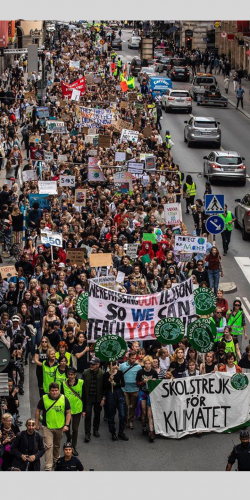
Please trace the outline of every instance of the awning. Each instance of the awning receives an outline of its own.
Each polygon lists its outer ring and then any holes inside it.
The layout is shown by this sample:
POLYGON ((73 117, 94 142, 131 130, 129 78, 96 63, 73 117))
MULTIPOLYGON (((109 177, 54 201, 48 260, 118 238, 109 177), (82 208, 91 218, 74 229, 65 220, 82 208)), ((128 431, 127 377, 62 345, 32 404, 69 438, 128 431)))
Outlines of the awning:
POLYGON ((172 27, 166 31, 166 34, 169 34, 175 32, 177 29, 178 31, 178 28, 174 26, 175 27, 172 27))

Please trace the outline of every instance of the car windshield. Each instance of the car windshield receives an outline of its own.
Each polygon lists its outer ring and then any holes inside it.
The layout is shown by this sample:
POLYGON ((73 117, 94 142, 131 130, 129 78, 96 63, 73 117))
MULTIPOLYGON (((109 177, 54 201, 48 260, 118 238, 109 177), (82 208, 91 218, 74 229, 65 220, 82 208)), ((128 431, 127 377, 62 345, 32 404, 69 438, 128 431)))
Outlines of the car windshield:
POLYGON ((178 72, 185 72, 186 68, 174 67, 173 69, 178 72))
POLYGON ((143 69, 142 67, 142 72, 145 73, 153 73, 154 72, 154 68, 144 67, 143 69))
POLYGON ((214 79, 213 78, 205 77, 198 77, 197 79, 196 77, 195 83, 196 85, 200 85, 213 84, 214 83, 214 79))
POLYGON ((176 59, 172 60, 173 65, 176 66, 186 66, 187 64, 186 60, 182 59, 176 59))
POLYGON ((216 122, 209 121, 203 122, 205 121, 195 121, 195 127, 200 128, 217 128, 217 126, 216 122))
POLYGON ((180 92, 175 91, 177 92, 172 91, 174 92, 171 92, 171 97, 188 97, 189 95, 190 94, 186 91, 180 92))
POLYGON ((133 65, 137 66, 141 66, 141 61, 137 60, 135 60, 134 62, 133 60, 133 65))
POLYGON ((223 165, 239 165, 243 162, 242 161, 241 157, 227 156, 219 156, 216 161, 218 164, 223 165))

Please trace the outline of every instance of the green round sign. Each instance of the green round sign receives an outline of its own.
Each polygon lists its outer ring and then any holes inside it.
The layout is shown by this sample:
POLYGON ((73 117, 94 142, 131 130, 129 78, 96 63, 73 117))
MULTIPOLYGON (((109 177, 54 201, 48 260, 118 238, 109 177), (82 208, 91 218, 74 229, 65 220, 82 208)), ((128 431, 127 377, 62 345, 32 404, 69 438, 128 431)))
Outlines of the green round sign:
POLYGON ((99 358, 104 361, 110 362, 115 361, 124 356, 127 350, 127 345, 124 339, 116 335, 109 334, 97 340, 94 347, 95 355, 99 358))
POLYGON ((159 321, 155 326, 154 332, 156 337, 161 343, 166 344, 173 344, 177 343, 182 340, 185 334, 185 328, 183 322, 178 318, 172 317, 168 317, 170 318, 165 318, 159 321))
POLYGON ((196 313, 199 315, 206 315, 211 313, 215 310, 217 302, 217 299, 214 293, 211 289, 202 287, 195 290, 194 291, 194 300, 196 308, 196 313))
POLYGON ((213 350, 214 344, 214 339, 213 332, 211 326, 211 322, 210 318, 200 318, 191 323, 188 327, 187 334, 187 338, 191 345, 199 352, 205 353, 213 350))
POLYGON ((235 373, 231 378, 231 384, 234 389, 239 390, 243 390, 247 387, 249 383, 248 378, 245 374, 239 373, 235 373))
POLYGON ((88 318, 88 292, 83 292, 78 298, 76 302, 76 311, 79 317, 85 320, 89 319, 88 318))

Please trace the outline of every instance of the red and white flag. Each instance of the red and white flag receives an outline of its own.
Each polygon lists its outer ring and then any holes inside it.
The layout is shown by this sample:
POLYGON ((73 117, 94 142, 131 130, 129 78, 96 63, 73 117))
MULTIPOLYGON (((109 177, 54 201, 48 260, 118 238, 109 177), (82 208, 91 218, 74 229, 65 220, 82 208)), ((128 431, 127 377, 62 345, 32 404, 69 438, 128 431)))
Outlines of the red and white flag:
POLYGON ((62 95, 63 97, 67 96, 71 97, 73 89, 79 90, 81 94, 81 95, 85 93, 85 77, 84 77, 77 80, 71 84, 66 84, 63 82, 61 82, 62 95))

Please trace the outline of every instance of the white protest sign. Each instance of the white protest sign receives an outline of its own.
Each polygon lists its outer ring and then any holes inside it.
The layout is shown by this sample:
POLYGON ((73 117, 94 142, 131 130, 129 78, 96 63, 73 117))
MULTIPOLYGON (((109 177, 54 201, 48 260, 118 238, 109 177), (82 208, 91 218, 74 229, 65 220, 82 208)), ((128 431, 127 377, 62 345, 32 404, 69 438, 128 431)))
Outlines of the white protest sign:
POLYGON ((71 100, 75 101, 79 101, 80 99, 81 91, 76 89, 73 89, 72 92, 71 96, 71 100))
POLYGON ((127 247, 126 254, 131 260, 135 260, 137 256, 138 252, 138 244, 136 243, 132 244, 127 244, 127 247))
POLYGON ((168 289, 155 294, 142 296, 133 295, 133 296, 117 292, 112 292, 96 284, 90 279, 89 284, 88 335, 89 342, 94 342, 99 338, 109 333, 116 334, 123 337, 125 341, 142 340, 150 340, 155 339, 154 329, 157 322, 162 318, 175 317, 180 318, 185 326, 196 318, 196 312, 191 278, 179 284, 178 283, 174 290, 168 289), (122 316, 122 321, 118 319, 122 316))
POLYGON ((182 212, 181 203, 170 203, 168 204, 164 204, 164 212, 167 226, 176 225, 181 223, 182 219, 182 212))
POLYGON ((26 171, 22 171, 23 181, 24 182, 26 182, 32 180, 37 180, 37 175, 35 170, 24 170, 26 171))
POLYGON ((55 181, 38 181, 38 186, 39 194, 46 194, 53 195, 58 193, 57 188, 57 182, 55 181))
POLYGON ((90 280, 102 287, 104 287, 111 290, 115 290, 115 277, 113 276, 101 276, 90 280))
POLYGON ((59 185, 62 187, 74 187, 75 185, 75 176, 67 175, 60 175, 59 185))
POLYGON ((74 61, 70 60, 69 65, 70 68, 75 69, 79 69, 80 67, 80 61, 78 60, 79 61, 74 61))
POLYGON ((119 283, 123 283, 124 281, 125 275, 126 274, 120 271, 119 270, 116 278, 116 282, 119 283))
POLYGON ((62 247, 63 246, 62 239, 62 234, 49 231, 42 231, 41 234, 41 243, 44 244, 49 244, 52 246, 62 247))
POLYGON ((136 143, 137 143, 139 135, 139 132, 137 131, 125 129, 122 129, 121 138, 120 137, 120 142, 126 142, 130 141, 136 143))
POLYGON ((175 235, 175 245, 174 250, 179 251, 192 252, 205 253, 206 251, 207 238, 202 237, 198 237, 186 236, 175 235))
POLYGON ((150 179, 148 175, 143 175, 141 181, 143 187, 146 187, 148 184, 150 179))
POLYGON ((44 151, 44 161, 53 161, 54 157, 54 153, 52 152, 48 152, 44 151))
POLYGON ((62 161, 67 162, 67 155, 66 154, 64 155, 58 155, 58 162, 64 162, 62 161))
POLYGON ((103 182, 106 180, 101 169, 98 164, 98 159, 94 157, 89 157, 88 162, 88 181, 92 182, 95 181, 103 182))
MULTIPOLYGON (((12 187, 12 180, 10 179, 6 179, 4 182, 4 184, 7 184, 11 189, 12 187)), ((22 182, 21 183, 22 185, 22 182)))
POLYGON ((221 433, 227 430, 240 425, 248 421, 249 417, 250 387, 249 383, 250 379, 250 374, 234 374, 218 372, 208 374, 172 380, 163 380, 158 384, 150 380, 148 383, 150 394, 150 398, 154 421, 155 433, 166 437, 177 439, 189 434, 193 434, 197 432, 216 432, 221 433))
POLYGON ((143 170, 144 164, 142 163, 133 162, 129 162, 128 165, 128 172, 131 172, 133 174, 138 174, 142 175, 143 174, 143 170))
POLYGON ((122 162, 126 160, 126 152, 116 152, 115 155, 115 161, 118 162, 122 162))

